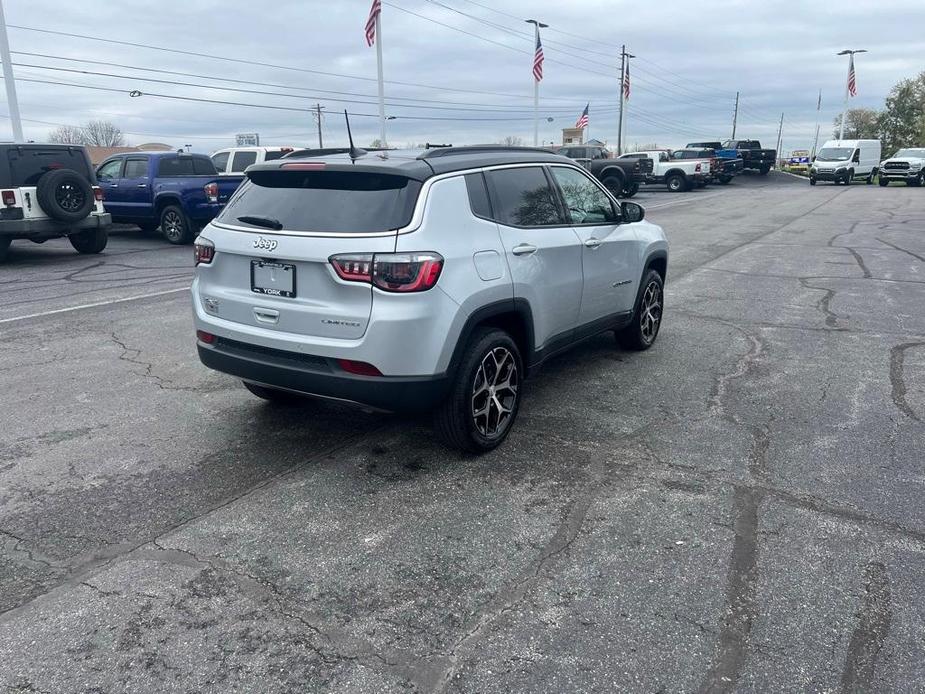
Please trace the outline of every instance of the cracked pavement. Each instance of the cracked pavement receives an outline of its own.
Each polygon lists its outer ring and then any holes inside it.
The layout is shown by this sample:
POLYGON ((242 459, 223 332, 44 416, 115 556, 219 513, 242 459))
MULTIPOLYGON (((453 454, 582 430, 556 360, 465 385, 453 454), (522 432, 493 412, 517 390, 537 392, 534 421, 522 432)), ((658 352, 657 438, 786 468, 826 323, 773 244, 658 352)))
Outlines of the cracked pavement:
POLYGON ((649 219, 663 225, 672 244, 665 321, 656 347, 642 354, 620 352, 605 335, 548 364, 530 383, 516 428, 502 449, 475 459, 436 445, 425 422, 316 403, 295 410, 271 407, 197 362, 187 296, 182 292, 17 320, 21 316, 186 286, 191 272, 191 251, 136 232, 119 232, 102 256, 79 257, 64 243, 14 247, 0 279, 6 301, 0 313, 5 425, 0 433, 0 692, 803 692, 920 691, 925 688, 925 269, 925 192, 910 187, 818 186, 773 173, 682 196, 642 192, 649 219))

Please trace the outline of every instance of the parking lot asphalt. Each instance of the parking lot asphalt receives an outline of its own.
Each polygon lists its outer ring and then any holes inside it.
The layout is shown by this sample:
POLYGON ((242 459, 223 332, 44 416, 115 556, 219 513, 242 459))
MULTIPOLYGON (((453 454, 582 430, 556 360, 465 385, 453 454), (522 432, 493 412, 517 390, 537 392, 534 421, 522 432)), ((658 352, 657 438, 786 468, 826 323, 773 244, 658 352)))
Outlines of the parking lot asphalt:
POLYGON ((425 422, 314 403, 298 409, 279 409, 252 398, 235 380, 202 368, 195 354, 188 295, 192 251, 131 231, 118 232, 103 256, 76 256, 65 243, 14 244, 9 264, 0 268, 4 425, 0 434, 0 690, 7 692, 572 692, 912 692, 925 688, 925 191, 905 187, 819 186, 775 173, 678 196, 648 190, 637 197, 671 240, 666 316, 658 343, 647 353, 622 352, 604 335, 551 362, 530 382, 517 424, 505 445, 484 457, 461 456, 436 444, 425 422))

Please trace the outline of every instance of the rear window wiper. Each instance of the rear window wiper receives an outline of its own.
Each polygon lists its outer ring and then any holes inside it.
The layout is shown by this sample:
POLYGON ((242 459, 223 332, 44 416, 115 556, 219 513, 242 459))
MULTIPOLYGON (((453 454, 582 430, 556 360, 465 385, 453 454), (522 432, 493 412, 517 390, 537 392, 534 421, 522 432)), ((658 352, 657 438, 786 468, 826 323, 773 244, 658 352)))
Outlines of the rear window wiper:
POLYGON ((283 230, 283 225, 279 220, 272 218, 257 216, 242 216, 237 218, 238 221, 255 226, 276 230, 283 230))

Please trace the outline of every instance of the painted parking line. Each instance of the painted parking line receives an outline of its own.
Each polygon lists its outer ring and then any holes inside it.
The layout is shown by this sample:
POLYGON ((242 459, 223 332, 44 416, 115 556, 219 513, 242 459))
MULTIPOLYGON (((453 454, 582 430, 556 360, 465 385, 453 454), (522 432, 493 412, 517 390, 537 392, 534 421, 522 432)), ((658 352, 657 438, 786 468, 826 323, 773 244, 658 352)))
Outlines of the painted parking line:
POLYGON ((190 291, 190 285, 182 287, 126 297, 119 298, 85 304, 40 312, 19 316, 0 319, 0 324, 2 324, 59 314, 132 301, 190 291))

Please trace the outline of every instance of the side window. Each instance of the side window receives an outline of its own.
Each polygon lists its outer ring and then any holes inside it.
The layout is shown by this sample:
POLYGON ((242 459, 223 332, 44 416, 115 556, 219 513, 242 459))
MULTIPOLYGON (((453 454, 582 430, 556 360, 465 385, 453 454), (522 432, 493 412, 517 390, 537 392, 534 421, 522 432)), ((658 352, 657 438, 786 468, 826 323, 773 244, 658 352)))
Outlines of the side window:
POLYGON ((483 174, 479 173, 467 174, 465 178, 471 210, 475 216, 481 217, 487 219, 492 219, 492 212, 488 194, 487 187, 483 174))
POLYGON ((554 193, 542 168, 538 167, 521 167, 523 168, 502 169, 491 171, 488 175, 492 188, 492 205, 496 221, 512 226, 540 226, 561 225, 565 223, 561 217, 554 193))
POLYGON ((148 174, 148 162, 147 158, 130 158, 126 160, 123 177, 127 179, 134 179, 147 178, 148 174))
POLYGON ((667 153, 663 152, 662 151, 659 155, 659 161, 662 162, 667 162, 669 159, 667 153))
POLYGON ((193 158, 194 173, 197 175, 216 175, 217 173, 213 163, 209 158, 202 156, 198 156, 193 158))
POLYGON ((219 152, 221 153, 214 154, 211 158, 214 165, 216 169, 219 173, 223 173, 227 166, 228 161, 230 154, 229 152, 219 152))
POLYGON ((192 158, 178 155, 171 157, 167 157, 160 159, 158 169, 158 176, 163 177, 185 176, 194 174, 193 162, 192 158))
POLYGON ((854 163, 860 163, 860 153, 859 149, 855 149, 853 154, 852 161, 854 163))
POLYGON ((240 151, 235 153, 232 159, 232 165, 231 170, 235 173, 241 173, 249 166, 255 163, 257 158, 257 153, 253 151, 240 151))
POLYGON ((580 172, 566 167, 550 167, 553 175, 561 190, 573 224, 599 224, 616 223, 618 219, 611 201, 607 195, 596 183, 580 172))
POLYGON ((123 159, 117 159, 106 163, 101 166, 97 173, 97 178, 100 180, 107 180, 119 178, 123 159))

